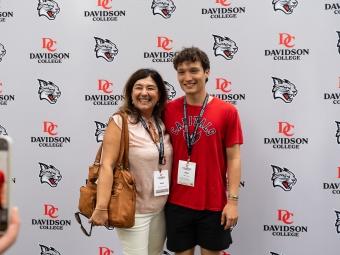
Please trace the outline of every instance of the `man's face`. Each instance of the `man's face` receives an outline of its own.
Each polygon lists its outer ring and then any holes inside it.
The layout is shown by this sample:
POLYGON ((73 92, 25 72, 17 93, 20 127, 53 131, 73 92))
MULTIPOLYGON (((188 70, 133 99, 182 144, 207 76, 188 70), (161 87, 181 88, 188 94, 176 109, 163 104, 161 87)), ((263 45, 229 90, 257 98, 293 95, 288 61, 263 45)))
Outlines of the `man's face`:
POLYGON ((182 89, 185 93, 187 95, 197 95, 203 93, 205 94, 205 87, 206 79, 208 78, 209 74, 209 70, 204 71, 202 66, 200 62, 198 61, 194 62, 186 61, 178 65, 177 70, 177 77, 179 82, 182 89))

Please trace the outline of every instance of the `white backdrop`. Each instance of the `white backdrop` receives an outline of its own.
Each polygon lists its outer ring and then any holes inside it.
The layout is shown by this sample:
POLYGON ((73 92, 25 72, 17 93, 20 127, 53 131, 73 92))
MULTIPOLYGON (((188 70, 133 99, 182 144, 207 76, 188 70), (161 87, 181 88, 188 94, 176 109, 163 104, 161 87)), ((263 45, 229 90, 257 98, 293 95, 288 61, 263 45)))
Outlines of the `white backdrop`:
POLYGON ((185 46, 198 46, 208 53, 211 61, 211 74, 207 86, 210 93, 235 104, 239 110, 243 126, 245 143, 242 147, 242 177, 240 197, 240 220, 233 232, 234 244, 223 254, 238 255, 254 254, 258 255, 337 254, 340 241, 340 137, 340 75, 339 66, 340 2, 327 0, 305 1, 264 0, 260 1, 230 0, 173 1, 167 0, 113 0, 74 0, 62 1, 34 0, 19 1, 0 0, 0 132, 9 134, 14 140, 13 162, 12 201, 20 210, 22 225, 21 232, 16 244, 7 254, 77 254, 100 255, 122 254, 115 232, 96 227, 91 238, 83 235, 73 215, 77 208, 79 189, 87 176, 87 168, 94 158, 106 122, 121 102, 122 89, 128 76, 138 68, 151 67, 159 70, 176 97, 182 95, 171 60, 175 52, 185 46), (173 7, 167 11, 157 12, 161 5, 173 7), (47 97, 49 89, 55 90, 54 96, 47 97), (279 7, 283 2, 289 2, 290 6, 279 7), (108 48, 111 54, 100 54, 108 48))

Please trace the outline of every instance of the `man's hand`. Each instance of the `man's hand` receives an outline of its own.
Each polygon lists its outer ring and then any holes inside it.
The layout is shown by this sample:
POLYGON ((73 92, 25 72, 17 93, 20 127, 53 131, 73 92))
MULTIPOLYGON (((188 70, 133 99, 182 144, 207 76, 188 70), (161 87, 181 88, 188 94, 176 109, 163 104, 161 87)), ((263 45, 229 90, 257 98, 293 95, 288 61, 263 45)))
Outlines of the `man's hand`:
POLYGON ((225 206, 222 212, 221 219, 221 225, 224 225, 224 228, 225 230, 230 228, 231 231, 236 225, 238 220, 238 208, 237 201, 228 201, 228 202, 225 206))

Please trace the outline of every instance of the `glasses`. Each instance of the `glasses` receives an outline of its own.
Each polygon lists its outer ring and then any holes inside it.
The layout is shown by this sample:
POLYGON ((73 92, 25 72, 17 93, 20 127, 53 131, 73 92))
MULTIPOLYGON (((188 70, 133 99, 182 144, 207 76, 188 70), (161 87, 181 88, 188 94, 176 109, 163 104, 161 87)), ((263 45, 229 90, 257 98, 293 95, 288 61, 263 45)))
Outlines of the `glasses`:
MULTIPOLYGON (((75 215, 76 220, 80 225, 82 232, 87 236, 91 236, 92 232, 93 224, 92 222, 89 230, 88 230, 85 228, 82 222, 82 217, 88 219, 85 215, 80 212, 76 212, 75 215)), ((115 227, 104 226, 109 230, 113 230, 114 228, 115 227)))

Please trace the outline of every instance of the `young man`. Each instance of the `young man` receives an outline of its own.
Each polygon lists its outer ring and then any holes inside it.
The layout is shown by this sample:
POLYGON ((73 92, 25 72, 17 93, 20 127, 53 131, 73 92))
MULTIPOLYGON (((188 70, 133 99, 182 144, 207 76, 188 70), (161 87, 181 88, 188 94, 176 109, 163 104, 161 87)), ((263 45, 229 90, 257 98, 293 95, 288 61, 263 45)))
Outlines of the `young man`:
POLYGON ((185 48, 176 55, 173 62, 181 88, 185 92, 185 96, 168 103, 164 115, 164 122, 171 137, 173 148, 173 163, 170 193, 165 211, 167 227, 167 248, 179 255, 193 255, 196 244, 200 246, 202 255, 219 254, 223 250, 228 248, 232 241, 230 231, 237 224, 238 214, 238 197, 241 171, 240 146, 243 142, 240 120, 236 108, 230 104, 208 95, 206 91, 206 85, 210 70, 210 63, 206 54, 197 47, 185 48))

